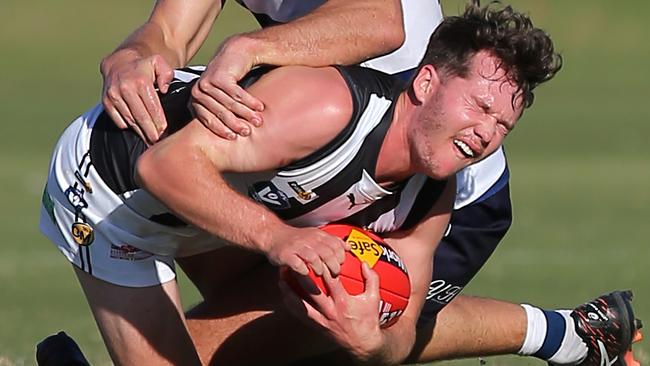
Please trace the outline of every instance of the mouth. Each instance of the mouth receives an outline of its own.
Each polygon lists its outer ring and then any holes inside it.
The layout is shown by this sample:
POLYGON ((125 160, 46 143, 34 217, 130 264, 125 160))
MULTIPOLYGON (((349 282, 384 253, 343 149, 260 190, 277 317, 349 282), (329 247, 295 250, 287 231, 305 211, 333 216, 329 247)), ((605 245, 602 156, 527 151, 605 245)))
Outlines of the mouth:
POLYGON ((474 158, 476 154, 475 153, 469 145, 464 142, 454 138, 453 142, 461 153, 467 158, 474 158))

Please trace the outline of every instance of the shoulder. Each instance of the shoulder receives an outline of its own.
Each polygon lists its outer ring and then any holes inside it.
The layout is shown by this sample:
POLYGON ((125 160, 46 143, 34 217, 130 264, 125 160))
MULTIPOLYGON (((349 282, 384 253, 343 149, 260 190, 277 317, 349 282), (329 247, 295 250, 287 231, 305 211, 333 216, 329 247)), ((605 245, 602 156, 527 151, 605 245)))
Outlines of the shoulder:
POLYGON ((275 69, 266 74, 247 90, 258 98, 266 105, 263 114, 264 123, 262 127, 254 130, 251 141, 262 139, 269 141, 273 141, 291 151, 287 156, 291 156, 292 161, 304 157, 331 141, 351 120, 354 108, 350 89, 340 73, 334 67, 315 68, 300 66, 290 66, 275 69))
POLYGON ((268 105, 277 107, 292 106, 301 103, 307 107, 311 106, 320 107, 329 107, 330 112, 339 111, 344 114, 346 107, 352 108, 351 94, 348 85, 338 70, 333 67, 325 67, 287 66, 274 69, 266 74, 256 83, 250 87, 250 92, 268 101, 268 105))

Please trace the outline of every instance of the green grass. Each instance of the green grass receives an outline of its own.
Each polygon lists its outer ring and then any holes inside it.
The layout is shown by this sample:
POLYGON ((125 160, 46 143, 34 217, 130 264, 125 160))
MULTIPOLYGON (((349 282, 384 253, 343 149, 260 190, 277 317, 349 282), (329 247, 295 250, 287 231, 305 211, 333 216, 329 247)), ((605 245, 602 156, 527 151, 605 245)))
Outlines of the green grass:
MULTIPOLYGON (((529 11, 536 22, 551 33, 565 58, 565 67, 555 80, 539 89, 537 99, 507 143, 511 171, 515 221, 509 235, 466 292, 551 307, 569 307, 614 288, 636 289, 635 307, 639 317, 650 320, 650 288, 644 269, 649 258, 650 226, 650 157, 645 146, 650 136, 650 114, 647 107, 650 85, 647 15, 650 3, 643 1, 610 2, 606 1, 512 0, 515 7, 529 11)), ((113 1, 104 3, 67 0, 52 3, 5 0, 0 7, 0 117, 0 163, 2 168, 0 200, 5 213, 0 221, 3 237, 0 250, 0 365, 34 365, 34 345, 44 337, 63 328, 77 339, 94 365, 110 364, 81 291, 68 264, 37 231, 38 209, 50 148, 69 121, 100 98, 99 60, 148 14, 150 2, 113 1)), ((255 24, 232 4, 197 62, 205 62, 225 35, 250 28, 255 24)), ((488 365, 542 364, 536 361, 512 357, 487 358, 488 365)), ((186 305, 195 301, 198 296, 182 278, 186 305)), ((636 348, 644 363, 650 363, 650 346, 646 342, 636 348)), ((455 13, 461 1, 444 1, 447 13, 455 13)), ((477 359, 455 362, 451 365, 477 365, 477 359)))

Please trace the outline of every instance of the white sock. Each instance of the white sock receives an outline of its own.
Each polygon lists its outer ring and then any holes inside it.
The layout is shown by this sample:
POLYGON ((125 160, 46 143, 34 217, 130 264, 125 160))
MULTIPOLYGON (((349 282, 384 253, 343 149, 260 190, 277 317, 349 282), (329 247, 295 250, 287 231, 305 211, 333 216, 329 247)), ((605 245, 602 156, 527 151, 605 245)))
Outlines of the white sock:
POLYGON ((565 319, 566 323, 566 328, 565 335, 558 350, 548 361, 555 364, 561 365, 572 364, 581 362, 586 358, 588 350, 587 346, 578 335, 575 330, 575 324, 573 318, 570 317, 571 310, 557 310, 556 312, 560 313, 565 319))
POLYGON ((571 310, 546 311, 536 307, 526 304, 522 304, 527 316, 527 330, 525 339, 521 348, 517 354, 537 357, 548 361, 555 364, 572 364, 581 362, 586 357, 588 349, 586 345, 576 333, 574 321, 570 316, 571 310))
POLYGON ((541 347, 546 337, 546 332, 547 328, 546 319, 541 309, 527 304, 521 304, 525 311, 527 316, 527 328, 525 340, 521 348, 517 353, 524 356, 529 356, 535 354, 541 347))

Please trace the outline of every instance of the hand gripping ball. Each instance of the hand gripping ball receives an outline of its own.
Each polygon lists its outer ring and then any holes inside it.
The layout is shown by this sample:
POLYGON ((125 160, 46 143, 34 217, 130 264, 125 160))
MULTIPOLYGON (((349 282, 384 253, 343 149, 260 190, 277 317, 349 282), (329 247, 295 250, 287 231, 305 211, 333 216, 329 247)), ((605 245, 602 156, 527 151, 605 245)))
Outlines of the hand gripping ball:
MULTIPOLYGON (((381 327, 386 328, 395 323, 408 304, 410 293, 410 283, 406 267, 396 252, 391 248, 377 234, 353 226, 341 224, 332 224, 322 227, 321 229, 344 240, 349 243, 351 250, 346 253, 346 257, 342 266, 339 278, 347 292, 352 295, 357 295, 364 292, 364 280, 361 269, 361 263, 365 262, 379 275, 380 299, 380 310, 379 314, 381 327)), ((291 273, 285 276, 290 287, 304 298, 305 292, 300 284, 296 280, 297 274, 291 273)), ((324 294, 330 294, 321 277, 316 275, 310 268, 309 278, 324 294)))

